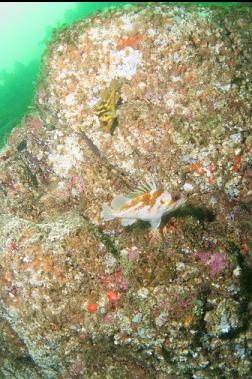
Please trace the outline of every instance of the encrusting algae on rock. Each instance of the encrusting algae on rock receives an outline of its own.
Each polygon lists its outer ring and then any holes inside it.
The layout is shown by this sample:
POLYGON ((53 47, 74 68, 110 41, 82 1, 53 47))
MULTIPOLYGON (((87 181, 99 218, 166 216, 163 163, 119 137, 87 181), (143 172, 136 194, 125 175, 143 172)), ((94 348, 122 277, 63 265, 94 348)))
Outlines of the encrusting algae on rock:
POLYGON ((105 222, 117 218, 121 219, 122 225, 127 226, 131 225, 138 220, 147 221, 151 224, 151 229, 157 229, 161 222, 162 216, 171 212, 182 206, 186 200, 185 198, 165 191, 158 190, 155 183, 153 181, 152 183, 136 189, 129 197, 120 195, 115 197, 112 201, 111 208, 106 204, 103 204, 103 213, 105 222))

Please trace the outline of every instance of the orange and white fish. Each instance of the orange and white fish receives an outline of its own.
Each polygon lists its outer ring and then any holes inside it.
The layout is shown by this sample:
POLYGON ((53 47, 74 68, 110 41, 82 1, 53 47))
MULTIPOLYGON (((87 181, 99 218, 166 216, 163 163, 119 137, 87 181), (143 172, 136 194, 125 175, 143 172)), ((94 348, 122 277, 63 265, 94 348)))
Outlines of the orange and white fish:
POLYGON ((113 199, 110 208, 106 203, 102 204, 104 220, 109 221, 116 218, 120 219, 123 226, 131 225, 138 220, 148 221, 151 225, 151 229, 157 229, 159 226, 163 215, 167 214, 182 206, 185 203, 186 199, 177 195, 164 191, 157 190, 157 188, 154 182, 153 182, 148 185, 146 185, 137 189, 129 196, 123 196, 121 195, 117 196, 113 199))

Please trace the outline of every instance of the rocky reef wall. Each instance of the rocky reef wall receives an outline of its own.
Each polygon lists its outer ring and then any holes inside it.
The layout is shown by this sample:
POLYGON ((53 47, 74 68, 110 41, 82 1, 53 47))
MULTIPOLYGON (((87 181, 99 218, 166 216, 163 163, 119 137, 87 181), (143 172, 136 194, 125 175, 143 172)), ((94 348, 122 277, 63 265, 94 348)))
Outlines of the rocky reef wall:
POLYGON ((250 89, 251 69, 251 11, 249 7, 227 10, 188 5, 150 3, 146 5, 131 5, 97 14, 60 31, 49 45, 44 60, 33 111, 24 117, 22 125, 14 130, 0 156, 0 375, 4 378, 32 379, 81 378, 85 379, 246 378, 251 377, 252 328, 251 323, 251 297, 252 243, 251 232, 252 178, 251 95, 250 89), (187 199, 185 206, 163 218, 159 230, 152 230, 149 224, 140 221, 129 227, 123 227, 118 219, 104 223, 101 203, 109 203, 117 194, 124 194, 153 179, 159 188, 178 193, 187 199))

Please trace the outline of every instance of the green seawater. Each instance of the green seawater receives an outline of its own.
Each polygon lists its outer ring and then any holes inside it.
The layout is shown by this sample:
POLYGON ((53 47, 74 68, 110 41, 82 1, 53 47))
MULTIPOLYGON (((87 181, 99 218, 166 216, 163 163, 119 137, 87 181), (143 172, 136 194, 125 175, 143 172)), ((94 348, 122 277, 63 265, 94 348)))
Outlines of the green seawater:
MULTIPOLYGON (((0 3, 0 117, 0 148, 3 147, 10 132, 14 127, 18 126, 24 116, 32 106, 32 102, 36 88, 36 84, 39 74, 41 58, 48 42, 52 37, 55 30, 65 25, 69 25, 74 22, 88 16, 98 10, 103 10, 110 7, 130 5, 130 3, 114 2, 54 2, 36 3, 15 2, 11 3, 0 3)), ((248 5, 242 5, 238 2, 228 2, 224 3, 216 2, 195 3, 192 4, 199 4, 206 7, 213 6, 221 7, 228 10, 231 7, 250 6, 248 5)), ((145 2, 141 6, 146 6, 150 2, 145 2)), ((190 6, 190 3, 180 3, 190 6)))

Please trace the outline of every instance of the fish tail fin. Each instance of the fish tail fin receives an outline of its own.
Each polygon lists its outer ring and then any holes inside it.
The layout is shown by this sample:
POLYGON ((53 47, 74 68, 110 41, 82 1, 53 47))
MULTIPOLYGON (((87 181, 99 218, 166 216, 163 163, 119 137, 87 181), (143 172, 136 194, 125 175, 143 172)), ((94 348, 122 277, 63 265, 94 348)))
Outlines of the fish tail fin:
POLYGON ((103 204, 102 205, 103 213, 104 221, 109 221, 115 218, 114 214, 113 216, 113 211, 111 207, 110 207, 105 203, 103 204))

